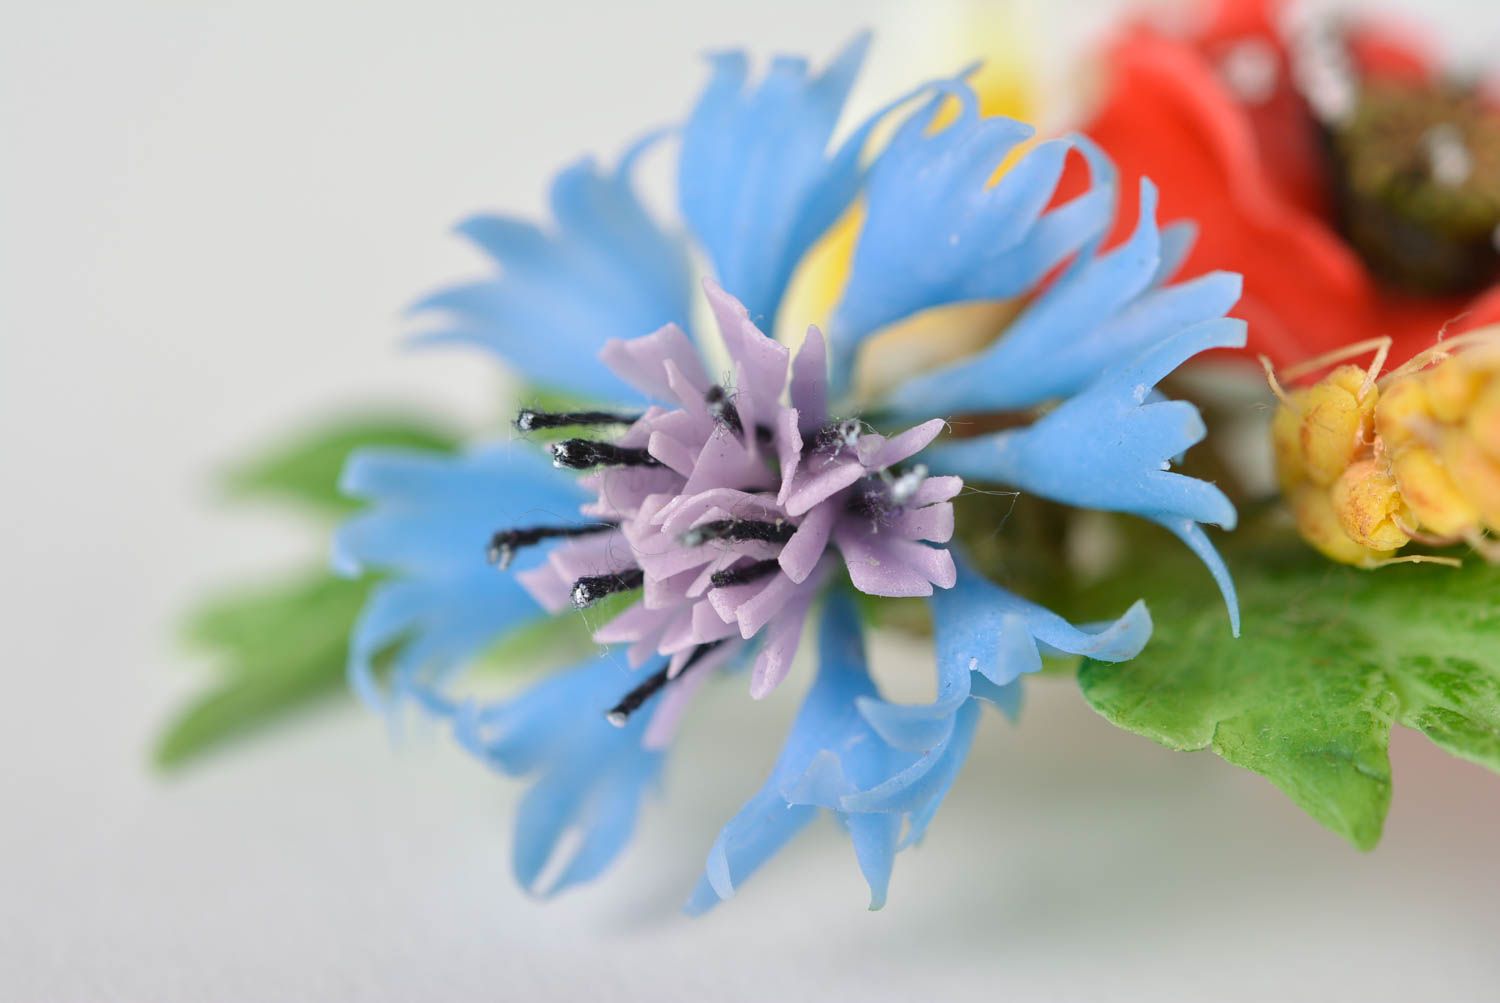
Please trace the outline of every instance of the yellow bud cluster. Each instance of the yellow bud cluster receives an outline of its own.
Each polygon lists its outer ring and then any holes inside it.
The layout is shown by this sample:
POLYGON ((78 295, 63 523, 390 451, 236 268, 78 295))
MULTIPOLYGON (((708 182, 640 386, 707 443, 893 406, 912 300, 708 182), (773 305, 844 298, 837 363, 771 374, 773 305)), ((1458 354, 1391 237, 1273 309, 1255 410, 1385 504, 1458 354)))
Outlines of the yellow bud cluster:
POLYGON ((1465 336, 1462 351, 1439 346, 1376 382, 1374 372, 1350 365, 1340 366, 1309 387, 1283 393, 1271 428, 1279 480, 1303 538, 1334 561, 1367 568, 1389 563, 1411 541, 1437 545, 1465 542, 1492 561, 1500 556, 1500 439, 1500 330, 1465 336))

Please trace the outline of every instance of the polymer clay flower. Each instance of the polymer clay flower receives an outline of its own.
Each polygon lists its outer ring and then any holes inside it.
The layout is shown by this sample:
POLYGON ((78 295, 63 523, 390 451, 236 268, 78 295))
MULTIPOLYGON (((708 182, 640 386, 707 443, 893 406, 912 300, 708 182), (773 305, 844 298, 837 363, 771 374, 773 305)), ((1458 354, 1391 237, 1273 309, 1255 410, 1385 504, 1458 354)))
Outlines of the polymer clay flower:
POLYGON ((1396 553, 1412 543, 1441 547, 1463 544, 1485 560, 1500 564, 1500 382, 1500 327, 1489 327, 1438 344, 1382 376, 1385 345, 1381 345, 1368 369, 1344 363, 1308 387, 1277 391, 1282 398, 1271 427, 1279 481, 1302 537, 1331 560, 1368 569, 1406 562, 1462 563, 1456 557, 1396 553))
POLYGON ((1322 24, 1296 19, 1302 8, 1285 0, 1200 0, 1187 19, 1174 27, 1141 21, 1124 29, 1106 50, 1103 99, 1083 129, 1117 162, 1124 177, 1150 176, 1161 185, 1163 218, 1196 220, 1201 232, 1183 273, 1225 268, 1244 274, 1244 297, 1235 313, 1249 321, 1249 346, 1281 367, 1378 335, 1393 338, 1392 362, 1399 363, 1428 346, 1443 328, 1450 334, 1500 320, 1500 109, 1481 86, 1444 75, 1407 29, 1368 19, 1322 24))
POLYGON ((875 908, 884 902, 895 852, 923 834, 964 760, 984 701, 1015 712, 1018 678, 1059 652, 1118 662, 1138 653, 1152 626, 1139 602, 1115 622, 1078 627, 985 579, 951 547, 960 478, 1008 485, 1070 504, 1133 513, 1171 528, 1209 564, 1236 619, 1232 585, 1200 524, 1233 525, 1235 511, 1217 489, 1168 469, 1205 431, 1191 405, 1159 399, 1156 382, 1196 352, 1242 344, 1243 324, 1223 317, 1239 292, 1232 275, 1167 284, 1185 248, 1182 230, 1159 231, 1147 182, 1132 238, 1107 254, 1099 248, 1115 214, 1115 178, 1107 160, 1076 136, 1037 144, 992 182, 997 167, 1032 134, 1024 124, 979 115, 972 92, 958 79, 923 86, 830 142, 867 44, 860 38, 817 75, 801 59, 778 58, 756 84, 741 53, 713 56, 711 79, 678 133, 675 192, 686 235, 660 224, 636 196, 631 173, 655 137, 632 148, 613 172, 582 161, 556 177, 549 230, 507 217, 477 216, 460 227, 500 264, 499 274, 428 297, 418 311, 441 322, 425 341, 477 343, 574 405, 519 413, 521 440, 452 457, 373 450, 350 461, 344 487, 371 506, 339 531, 335 560, 344 570, 384 572, 351 644, 351 677, 370 701, 390 709, 408 700, 451 723, 461 742, 502 771, 534 778, 517 818, 514 869, 525 888, 548 894, 598 875, 620 852, 695 690, 743 665, 753 699, 786 680, 807 622, 819 608, 816 676, 765 786, 721 831, 689 908, 699 912, 725 898, 817 814, 828 812, 849 832, 875 908), (850 374, 872 337, 919 314, 958 304, 1020 298, 1027 306, 997 339, 968 358, 912 378, 878 400, 853 398, 850 374), (574 617, 602 602, 614 607, 593 632, 599 657, 495 703, 456 691, 460 670, 513 627, 545 612, 574 617), (883 700, 868 671, 852 589, 877 597, 930 597, 939 691, 933 704, 899 705, 883 700), (828 334, 810 328, 795 353, 771 336, 797 264, 858 198, 866 215, 828 334), (946 435, 949 419, 1002 412, 1019 420, 1011 430, 961 439, 946 435), (1075 198, 1055 197, 1066 158, 1074 151, 1088 162, 1092 182, 1075 198), (869 149, 874 127, 912 100, 918 105, 878 151, 869 149), (696 284, 713 320, 694 331, 696 284), (544 451, 524 438, 565 429, 544 451), (693 248, 712 272, 695 283, 693 248))

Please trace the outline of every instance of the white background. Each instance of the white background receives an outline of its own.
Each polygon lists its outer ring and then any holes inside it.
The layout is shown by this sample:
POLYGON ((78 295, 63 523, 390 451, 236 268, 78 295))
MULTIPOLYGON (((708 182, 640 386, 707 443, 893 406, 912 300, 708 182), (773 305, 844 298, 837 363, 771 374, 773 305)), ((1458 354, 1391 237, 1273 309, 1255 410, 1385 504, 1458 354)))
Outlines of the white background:
MULTIPOLYGON (((829 825, 809 833, 715 915, 692 922, 677 914, 717 827, 762 779, 797 694, 753 706, 736 687, 720 687, 697 712, 634 847, 606 881, 546 906, 524 899, 508 877, 508 823, 518 791, 429 735, 392 750, 379 723, 350 705, 304 718, 168 781, 147 770, 150 737, 206 668, 177 646, 173 619, 206 588, 316 559, 323 543, 294 521, 214 504, 207 479, 227 459, 314 414, 362 399, 419 401, 476 425, 500 412, 494 368, 471 354, 400 354, 400 308, 427 287, 475 272, 480 263, 444 229, 478 207, 534 212, 550 171, 586 149, 609 155, 637 130, 680 114, 704 74, 697 53, 730 43, 827 55, 858 26, 887 27, 861 100, 869 104, 934 62, 911 4, 762 1, 313 3, 260 0, 5 3, 0 26, 0 673, 0 999, 23 1001, 546 999, 1482 1000, 1500 997, 1500 782, 1401 733, 1393 744, 1397 792, 1382 848, 1362 856, 1314 825, 1264 782, 1205 755, 1175 755, 1108 727, 1064 684, 1036 684, 1020 728, 992 719, 925 845, 899 860, 888 909, 869 915, 851 853, 829 825)), ((1054 77, 1111 4, 1055 1, 1023 8, 1031 28, 1068 42, 1037 57, 1054 77)), ((1427 2, 1456 52, 1500 51, 1500 25, 1488 2, 1427 2)), ((915 650, 883 650, 888 668, 923 670, 915 650)))

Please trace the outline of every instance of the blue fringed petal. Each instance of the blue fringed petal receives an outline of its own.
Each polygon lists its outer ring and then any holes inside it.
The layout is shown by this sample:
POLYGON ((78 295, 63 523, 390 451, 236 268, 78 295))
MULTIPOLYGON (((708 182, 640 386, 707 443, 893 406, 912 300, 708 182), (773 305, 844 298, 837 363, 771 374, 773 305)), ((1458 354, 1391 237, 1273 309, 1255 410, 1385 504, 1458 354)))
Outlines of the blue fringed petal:
POLYGON ((649 137, 627 153, 616 170, 607 174, 588 158, 562 171, 554 180, 550 199, 556 226, 550 233, 522 220, 498 216, 473 216, 458 229, 497 262, 501 272, 492 278, 439 291, 415 304, 414 313, 443 315, 445 321, 416 339, 419 344, 468 343, 495 352, 531 381, 593 400, 635 400, 639 396, 597 360, 597 352, 608 339, 643 336, 669 323, 685 324, 690 315, 691 273, 683 242, 660 228, 640 202, 631 183, 632 164, 655 137, 649 137))
POLYGON ((944 736, 919 754, 909 758, 905 767, 876 786, 846 795, 838 804, 843 811, 854 813, 905 813, 911 821, 897 849, 919 843, 966 759, 978 724, 980 707, 976 700, 965 698, 953 709, 944 736))
POLYGON ((642 797, 658 778, 664 754, 643 748, 641 742, 649 715, 640 715, 622 729, 605 722, 604 712, 641 679, 614 656, 606 655, 587 664, 555 675, 513 698, 483 707, 469 702, 456 708, 453 723, 457 739, 477 756, 509 775, 537 777, 518 808, 512 863, 517 881, 531 893, 548 897, 601 874, 627 844, 634 829, 642 797), (568 833, 577 833, 576 841, 564 841, 568 833))
POLYGON ((1130 239, 1105 255, 1085 254, 1014 321, 994 344, 981 353, 917 377, 897 387, 885 403, 894 414, 906 418, 1025 409, 1082 391, 1119 359, 1129 359, 1191 325, 1223 317, 1241 296, 1241 277, 1230 273, 1212 273, 1175 286, 1159 288, 1159 278, 1175 267, 1183 230, 1159 231, 1154 216, 1157 193, 1149 181, 1142 181, 1139 222, 1130 239))
POLYGON ((1161 262, 1152 285, 1163 285, 1170 281, 1181 268, 1196 241, 1198 230, 1197 224, 1189 220, 1179 220, 1162 227, 1160 237, 1161 243, 1160 252, 1161 262))
MULTIPOLYGON (((846 594, 831 595, 821 623, 818 672, 768 781, 723 830, 710 852, 705 872, 686 909, 699 914, 731 896, 737 887, 816 816, 819 807, 836 807, 839 798, 885 778, 907 758, 882 743, 858 711, 858 701, 876 696, 875 686, 868 673, 856 610, 846 594)), ((870 887, 872 910, 884 904, 901 822, 899 814, 857 818, 838 813, 854 844, 859 865, 870 887)))
POLYGON ((1008 298, 1027 292, 1053 268, 1106 233, 1115 204, 1113 183, 1094 183, 1086 194, 1048 212, 1069 149, 1081 149, 1096 172, 1112 175, 1112 168, 1086 141, 1073 138, 1042 143, 1027 153, 992 186, 988 182, 1005 157, 1034 133, 1030 126, 1004 118, 981 118, 973 92, 961 82, 945 83, 942 95, 908 118, 870 169, 866 192, 868 214, 855 251, 850 276, 830 327, 835 374, 846 373, 860 343, 882 327, 929 308, 962 302, 1008 298), (946 96, 957 97, 962 106, 957 120, 933 134, 928 131, 946 96))
POLYGON ((1206 431, 1197 409, 1188 402, 1152 399, 1155 384, 1191 356, 1210 349, 1244 346, 1245 322, 1222 317, 1187 328, 1144 352, 1133 363, 1115 368, 1027 428, 1001 432, 929 448, 922 457, 932 469, 974 480, 1002 483, 1070 505, 1135 514, 1158 522, 1184 539, 1209 566, 1224 595, 1234 632, 1238 633, 1238 608, 1230 578, 1197 523, 1209 523, 1230 529, 1237 517, 1231 501, 1213 484, 1171 472, 1169 461, 1203 438, 1206 431))
POLYGON ((805 59, 783 56, 774 60, 759 86, 750 87, 748 61, 743 51, 711 56, 712 76, 683 129, 677 189, 682 215, 706 251, 721 284, 744 304, 754 322, 769 330, 795 266, 817 238, 833 224, 857 194, 863 176, 858 158, 878 115, 866 122, 834 152, 828 144, 869 45, 869 35, 860 35, 819 76, 811 76, 805 59))
MULTIPOLYGON (((577 510, 585 497, 573 481, 523 446, 506 444, 481 448, 460 456, 405 450, 362 450, 350 458, 341 480, 344 492, 371 505, 340 527, 335 537, 333 562, 342 574, 394 572, 397 576, 376 586, 356 624, 350 643, 349 674, 356 691, 373 706, 392 710, 403 697, 416 696, 430 703, 438 701, 436 688, 454 669, 511 629, 538 616, 541 611, 512 574, 498 571, 487 562, 487 545, 495 530, 527 523, 580 524, 588 521, 577 510), (374 678, 374 658, 395 646, 388 694, 374 678)), ((521 569, 543 559, 545 546, 522 552, 516 564, 521 569)))
MULTIPOLYGON (((904 813, 925 820, 916 832, 909 829, 901 845, 913 845, 935 813, 967 755, 978 720, 978 707, 972 682, 975 677, 965 663, 938 662, 938 697, 931 705, 898 705, 871 696, 860 700, 859 711, 883 742, 906 752, 894 771, 861 789, 845 794, 837 803, 842 810, 854 813, 904 813)), ((997 695, 998 687, 991 687, 985 695, 997 695)), ((1014 683, 1002 689, 1019 689, 1014 683)))
POLYGON ((1040 670, 1042 655, 1080 655, 1106 662, 1122 662, 1137 656, 1151 636, 1152 622, 1144 603, 1138 602, 1116 621, 1080 629, 1049 610, 991 583, 960 557, 956 587, 935 593, 929 602, 933 610, 937 661, 942 668, 963 667, 985 677, 997 686, 1006 686, 1026 673, 1040 670))
POLYGON ((911 820, 902 847, 919 841, 952 784, 968 752, 979 717, 979 701, 991 702, 1013 719, 1020 707, 1019 676, 1042 668, 1042 655, 1057 652, 1084 655, 1106 661, 1125 661, 1137 655, 1149 637, 1152 624, 1143 603, 1135 604, 1116 622, 1079 629, 1058 616, 991 583, 960 559, 955 587, 939 591, 929 600, 934 612, 938 691, 931 705, 900 705, 869 697, 860 699, 860 712, 887 744, 914 754, 900 771, 876 785, 842 797, 838 805, 849 812, 906 812, 911 820))

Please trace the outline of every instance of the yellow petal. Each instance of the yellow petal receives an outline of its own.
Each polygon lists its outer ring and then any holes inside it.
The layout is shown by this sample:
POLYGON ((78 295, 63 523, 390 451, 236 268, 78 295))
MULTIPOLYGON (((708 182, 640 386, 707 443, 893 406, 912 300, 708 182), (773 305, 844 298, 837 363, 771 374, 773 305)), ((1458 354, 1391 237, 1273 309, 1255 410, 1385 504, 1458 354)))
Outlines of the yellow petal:
POLYGON ((1454 431, 1445 438, 1443 458, 1454 481, 1463 491, 1491 532, 1500 535, 1500 462, 1489 456, 1470 436, 1454 431))
POLYGON ((1422 527, 1440 536, 1457 538, 1478 528, 1479 514, 1456 484, 1450 472, 1434 450, 1426 446, 1411 446, 1393 459, 1392 470, 1400 488, 1403 499, 1420 521, 1422 527))
POLYGON ((1299 391, 1290 395, 1287 402, 1277 407, 1272 423, 1271 434, 1278 479, 1284 494, 1290 495, 1295 486, 1306 480, 1306 473, 1301 448, 1301 411, 1304 394, 1299 391))
POLYGON ((1426 388, 1422 380, 1404 376, 1382 389, 1376 410, 1376 430, 1385 449, 1394 454, 1420 439, 1423 429, 1432 427, 1435 421, 1428 405, 1426 388))
POLYGON ((1473 405, 1482 384, 1481 374, 1469 365, 1463 353, 1449 358, 1421 374, 1421 378, 1426 387, 1431 412, 1439 420, 1446 423, 1454 423, 1462 421, 1473 405))
POLYGON ((1500 376, 1490 379, 1488 386, 1479 394, 1467 418, 1466 427, 1467 433, 1477 446, 1494 459, 1500 460, 1500 376))
POLYGON ((1393 551, 1374 551, 1357 543, 1344 532, 1327 491, 1311 484, 1305 484, 1295 491, 1291 499, 1292 511, 1299 531, 1305 540, 1327 557, 1337 562, 1371 569, 1392 555, 1393 551))
POLYGON ((1343 531, 1354 542, 1373 551, 1395 551, 1411 540, 1397 522, 1414 525, 1412 514, 1402 502, 1402 497, 1394 477, 1372 458, 1353 464, 1334 485, 1330 499, 1343 531))
POLYGON ((1373 386, 1361 397, 1366 371, 1354 366, 1345 366, 1338 369, 1308 390, 1303 402, 1301 437, 1302 453, 1309 478, 1316 484, 1330 487, 1368 446, 1373 429, 1373 415, 1379 396, 1373 386))

